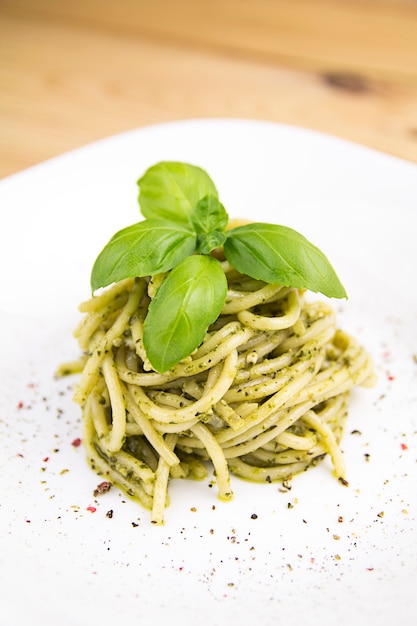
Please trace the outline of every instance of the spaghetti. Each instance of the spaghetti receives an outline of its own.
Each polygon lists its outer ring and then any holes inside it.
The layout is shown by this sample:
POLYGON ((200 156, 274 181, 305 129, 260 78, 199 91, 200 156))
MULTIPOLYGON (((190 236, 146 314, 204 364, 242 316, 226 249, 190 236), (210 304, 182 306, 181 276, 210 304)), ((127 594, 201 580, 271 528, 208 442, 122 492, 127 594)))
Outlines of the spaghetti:
POLYGON ((83 442, 91 465, 95 471, 136 499, 150 511, 152 523, 163 523, 170 478, 201 478, 207 476, 207 461, 214 467, 219 497, 226 501, 232 497, 231 474, 255 481, 268 482, 288 479, 330 455, 336 477, 343 479, 345 474, 343 457, 339 446, 343 432, 350 390, 357 385, 372 385, 373 368, 370 356, 355 339, 337 328, 333 309, 327 303, 308 300, 308 294, 296 289, 267 284, 239 273, 226 261, 221 262, 229 284, 226 302, 219 318, 210 326, 202 343, 191 355, 162 375, 152 369, 143 347, 143 327, 149 304, 164 276, 128 279, 114 285, 81 305, 80 310, 84 315, 75 333, 83 355, 78 365, 82 377, 74 395, 83 412, 83 442))

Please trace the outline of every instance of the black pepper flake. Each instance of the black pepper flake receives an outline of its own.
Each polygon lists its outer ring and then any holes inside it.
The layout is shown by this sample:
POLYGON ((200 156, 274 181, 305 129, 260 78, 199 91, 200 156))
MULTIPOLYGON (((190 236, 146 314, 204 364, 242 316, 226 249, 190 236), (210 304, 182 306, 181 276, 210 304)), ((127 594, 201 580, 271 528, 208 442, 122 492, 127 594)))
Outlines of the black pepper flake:
POLYGON ((251 515, 251 519, 257 519, 258 517, 259 516, 255 513, 254 513, 252 514, 251 515))
POLYGON ((113 517, 113 510, 111 509, 107 511, 106 516, 107 517, 110 519, 113 517))

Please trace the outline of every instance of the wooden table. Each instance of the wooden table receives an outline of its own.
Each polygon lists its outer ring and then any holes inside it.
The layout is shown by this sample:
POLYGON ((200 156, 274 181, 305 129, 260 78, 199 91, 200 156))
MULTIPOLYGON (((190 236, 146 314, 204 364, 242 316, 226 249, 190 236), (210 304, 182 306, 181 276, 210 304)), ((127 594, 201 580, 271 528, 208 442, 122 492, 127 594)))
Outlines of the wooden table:
POLYGON ((154 123, 187 118, 212 117, 254 118, 277 121, 318 130, 363 144, 417 163, 417 1, 411 0, 0 0, 0 177, 8 175, 66 151, 111 134, 154 123))

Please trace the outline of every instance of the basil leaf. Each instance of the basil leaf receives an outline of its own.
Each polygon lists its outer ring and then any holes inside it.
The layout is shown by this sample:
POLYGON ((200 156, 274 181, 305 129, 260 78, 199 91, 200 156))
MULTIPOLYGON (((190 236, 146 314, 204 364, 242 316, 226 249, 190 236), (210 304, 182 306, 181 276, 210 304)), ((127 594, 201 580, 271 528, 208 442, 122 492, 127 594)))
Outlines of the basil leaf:
POLYGON ((161 218, 176 221, 186 222, 192 209, 201 198, 209 194, 217 197, 218 193, 213 182, 207 173, 202 168, 185 163, 167 161, 158 163, 148 169, 138 181, 140 210, 145 218, 161 218))
POLYGON ((216 196, 210 195, 206 195, 198 201, 192 210, 189 217, 191 223, 198 234, 206 234, 212 231, 222 231, 226 228, 228 221, 228 215, 223 205, 216 196))
POLYGON ((160 220, 145 220, 118 231, 107 244, 97 258, 93 267, 91 277, 91 287, 93 292, 97 289, 130 277, 151 275, 169 270, 176 265, 183 259, 194 252, 196 245, 196 236, 190 229, 181 224, 160 220))
POLYGON ((150 305, 144 324, 144 346, 149 360, 156 371, 163 373, 192 353, 202 341, 209 325, 216 320, 224 304, 227 291, 227 280, 219 261, 210 256, 194 255, 185 259, 171 271, 162 283, 150 305))
POLYGON ((198 253, 205 254, 210 254, 211 251, 223 245, 226 239, 226 234, 222 232, 216 231, 212 231, 212 232, 205 234, 198 235, 197 240, 197 245, 196 249, 198 253))
POLYGON ((197 251, 203 254, 208 254, 214 249, 222 245, 226 239, 226 235, 223 232, 227 225, 228 221, 228 215, 225 209, 216 196, 211 195, 207 195, 200 199, 190 213, 189 220, 198 235, 197 240, 197 251))
POLYGON ((345 290, 326 256, 302 235, 291 228, 270 224, 252 223, 233 229, 227 233, 227 239, 224 245, 224 251, 227 259, 240 272, 269 283, 310 290, 314 292, 320 292, 326 296, 340 298, 347 297, 345 290))

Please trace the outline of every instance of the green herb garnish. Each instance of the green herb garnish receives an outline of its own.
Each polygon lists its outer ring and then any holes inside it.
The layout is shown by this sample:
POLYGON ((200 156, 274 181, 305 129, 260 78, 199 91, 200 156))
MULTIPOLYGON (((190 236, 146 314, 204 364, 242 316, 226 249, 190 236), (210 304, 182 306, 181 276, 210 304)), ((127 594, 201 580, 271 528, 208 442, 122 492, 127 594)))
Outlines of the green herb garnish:
POLYGON ((144 345, 149 361, 157 372, 165 372, 194 351, 202 341, 208 328, 220 314, 226 299, 227 281, 220 263, 210 252, 223 245, 224 256, 239 272, 265 282, 318 292, 328 297, 345 298, 347 293, 325 255, 296 230, 282 226, 254 222, 227 231, 228 215, 219 199, 217 189, 208 174, 199 167, 179 162, 161 162, 149 168, 138 182, 140 210, 145 219, 117 232, 103 249, 96 260, 91 275, 92 292, 127 278, 151 276, 168 271, 150 304, 144 326, 144 345))

